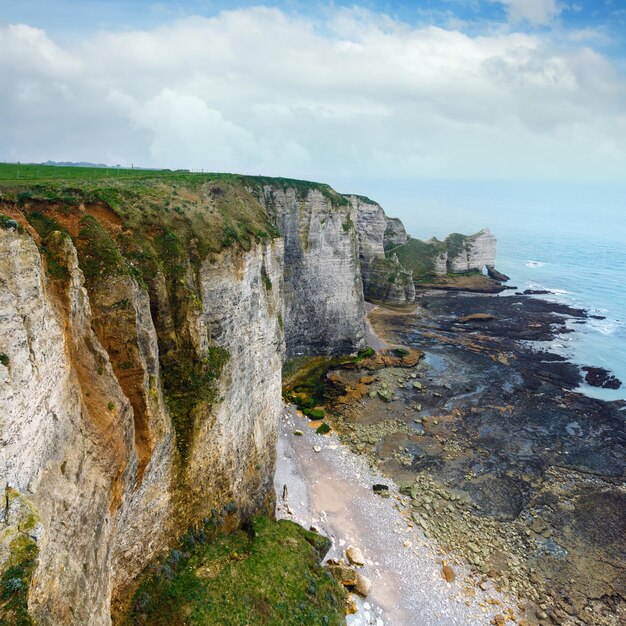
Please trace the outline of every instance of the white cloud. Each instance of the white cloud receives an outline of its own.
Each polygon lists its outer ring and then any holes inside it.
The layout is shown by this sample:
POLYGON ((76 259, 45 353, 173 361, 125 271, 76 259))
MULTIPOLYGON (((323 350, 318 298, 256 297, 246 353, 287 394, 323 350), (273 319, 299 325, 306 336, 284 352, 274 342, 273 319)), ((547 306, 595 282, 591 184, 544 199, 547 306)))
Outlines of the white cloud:
POLYGON ((113 89, 109 94, 109 100, 115 105, 128 117, 134 129, 145 129, 151 133, 150 156, 158 162, 167 162, 169 155, 184 152, 189 160, 200 163, 210 155, 211 161, 206 164, 209 169, 231 168, 246 164, 251 156, 259 152, 260 148, 251 132, 225 119, 219 111, 208 106, 205 101, 195 95, 179 93, 165 87, 158 95, 141 103, 131 96, 113 89))
POLYGON ((230 170, 332 180, 336 177, 496 176, 621 177, 626 165, 626 87, 609 60, 593 50, 587 41, 556 45, 551 35, 496 31, 478 37, 436 27, 413 27, 361 10, 337 10, 324 23, 288 15, 276 9, 258 8, 224 12, 212 18, 190 17, 150 31, 101 33, 71 50, 53 42, 41 31, 25 26, 0 28, 0 74, 5 96, 0 102, 1 157, 28 160, 62 159, 104 161, 111 155, 145 165, 230 170))
POLYGON ((16 72, 32 74, 43 76, 66 77, 75 75, 81 66, 80 60, 65 51, 51 41, 43 30, 22 24, 8 26, 0 29, 0 70, 3 76, 16 72))
POLYGON ((563 9, 562 4, 556 0, 495 0, 507 6, 509 18, 512 22, 526 21, 532 24, 539 25, 543 25, 547 24, 557 17, 563 9))

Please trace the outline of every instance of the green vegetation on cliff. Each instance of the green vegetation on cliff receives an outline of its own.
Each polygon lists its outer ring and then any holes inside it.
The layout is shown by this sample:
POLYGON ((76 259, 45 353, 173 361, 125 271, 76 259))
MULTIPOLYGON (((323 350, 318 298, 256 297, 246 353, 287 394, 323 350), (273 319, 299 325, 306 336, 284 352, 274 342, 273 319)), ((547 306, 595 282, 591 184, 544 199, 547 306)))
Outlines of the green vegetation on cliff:
POLYGON ((406 243, 400 246, 394 247, 389 250, 392 254, 396 254, 401 265, 408 270, 412 270, 414 279, 418 279, 424 276, 430 276, 435 275, 436 259, 447 252, 447 246, 445 241, 440 241, 434 238, 430 240, 426 241, 410 238, 406 243))
POLYGON ((330 369, 340 366, 355 365, 364 359, 373 357, 376 353, 371 347, 367 347, 355 356, 348 356, 330 357, 326 356, 312 357, 304 356, 296 357, 285 362, 282 372, 283 376, 283 384, 282 388, 283 398, 286 402, 292 402, 300 410, 311 419, 321 419, 325 416, 325 412, 317 407, 325 403, 326 381, 326 375, 330 369))
POLYGON ((2 565, 2 571, 0 575, 0 626, 30 626, 34 623, 28 613, 28 596, 32 578, 36 567, 39 550, 36 541, 30 536, 38 522, 37 516, 25 498, 12 488, 7 488, 3 496, 6 509, 10 514, 13 524, 13 528, 5 529, 1 527, 0 543, 8 542, 8 558, 2 565))
POLYGON ((12 554, 8 566, 0 577, 0 626, 29 626, 33 623, 28 613, 28 594, 32 577, 36 566, 38 551, 37 544, 26 535, 21 534, 11 542, 10 549, 12 554))
POLYGON ((218 379, 230 355, 225 349, 216 346, 209 348, 207 356, 201 360, 190 356, 184 357, 181 353, 177 354, 175 359, 163 364, 161 370, 166 401, 176 434, 176 444, 182 461, 186 461, 193 434, 193 428, 195 423, 194 412, 200 405, 210 405, 214 399, 215 388, 214 381, 218 379))
POLYGON ((215 536, 211 526, 189 533, 163 563, 140 586, 133 599, 129 614, 124 623, 128 626, 169 626, 173 624, 237 626, 245 624, 264 626, 299 626, 303 624, 338 626, 344 623, 344 591, 319 563, 330 547, 330 541, 287 520, 273 521, 266 517, 255 517, 246 529, 215 536))

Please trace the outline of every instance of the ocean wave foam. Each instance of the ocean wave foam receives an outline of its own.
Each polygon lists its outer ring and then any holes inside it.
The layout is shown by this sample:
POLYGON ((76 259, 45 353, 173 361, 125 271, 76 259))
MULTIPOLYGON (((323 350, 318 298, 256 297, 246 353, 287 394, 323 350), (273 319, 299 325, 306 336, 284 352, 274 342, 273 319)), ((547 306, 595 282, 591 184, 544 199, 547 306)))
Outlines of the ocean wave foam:
POLYGON ((624 323, 618 320, 613 320, 609 319, 603 320, 597 320, 591 319, 588 323, 588 327, 593 330, 603 335, 607 336, 615 334, 619 330, 624 327, 624 323))
POLYGON ((528 283, 528 289, 537 290, 544 290, 549 292, 554 295, 569 295, 572 293, 564 289, 548 287, 540 283, 532 282, 532 281, 528 283))

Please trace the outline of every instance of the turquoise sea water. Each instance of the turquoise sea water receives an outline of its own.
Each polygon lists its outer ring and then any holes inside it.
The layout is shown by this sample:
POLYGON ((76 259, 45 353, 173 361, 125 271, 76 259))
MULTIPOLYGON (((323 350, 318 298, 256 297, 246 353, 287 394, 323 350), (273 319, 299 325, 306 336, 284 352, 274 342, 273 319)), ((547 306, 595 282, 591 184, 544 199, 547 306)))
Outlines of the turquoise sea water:
POLYGON ((521 289, 548 289, 555 293, 551 296, 540 296, 587 309, 589 313, 605 316, 606 320, 590 320, 584 325, 571 325, 577 332, 559 337, 550 347, 580 365, 602 366, 612 372, 624 383, 618 391, 600 390, 585 385, 580 389, 589 395, 606 399, 626 399, 626 185, 556 185, 484 184, 463 182, 457 184, 425 183, 410 193, 415 200, 396 199, 397 210, 388 207, 388 214, 401 216, 410 233, 420 238, 442 237, 451 232, 471 233, 488 226, 498 239, 497 268, 511 277, 510 284, 521 289))

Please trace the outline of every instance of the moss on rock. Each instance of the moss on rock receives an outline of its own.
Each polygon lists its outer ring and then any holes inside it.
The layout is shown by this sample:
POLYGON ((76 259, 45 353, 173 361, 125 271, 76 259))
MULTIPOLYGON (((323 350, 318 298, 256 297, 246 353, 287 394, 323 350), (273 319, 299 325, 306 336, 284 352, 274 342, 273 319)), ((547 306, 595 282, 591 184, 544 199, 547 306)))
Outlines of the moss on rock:
POLYGON ((28 597, 31 581, 36 567, 39 550, 36 542, 33 536, 33 532, 39 521, 37 515, 28 502, 20 493, 8 487, 5 493, 6 521, 0 524, 0 542, 8 546, 8 555, 0 567, 0 626, 29 626, 33 623, 28 613, 28 597))

